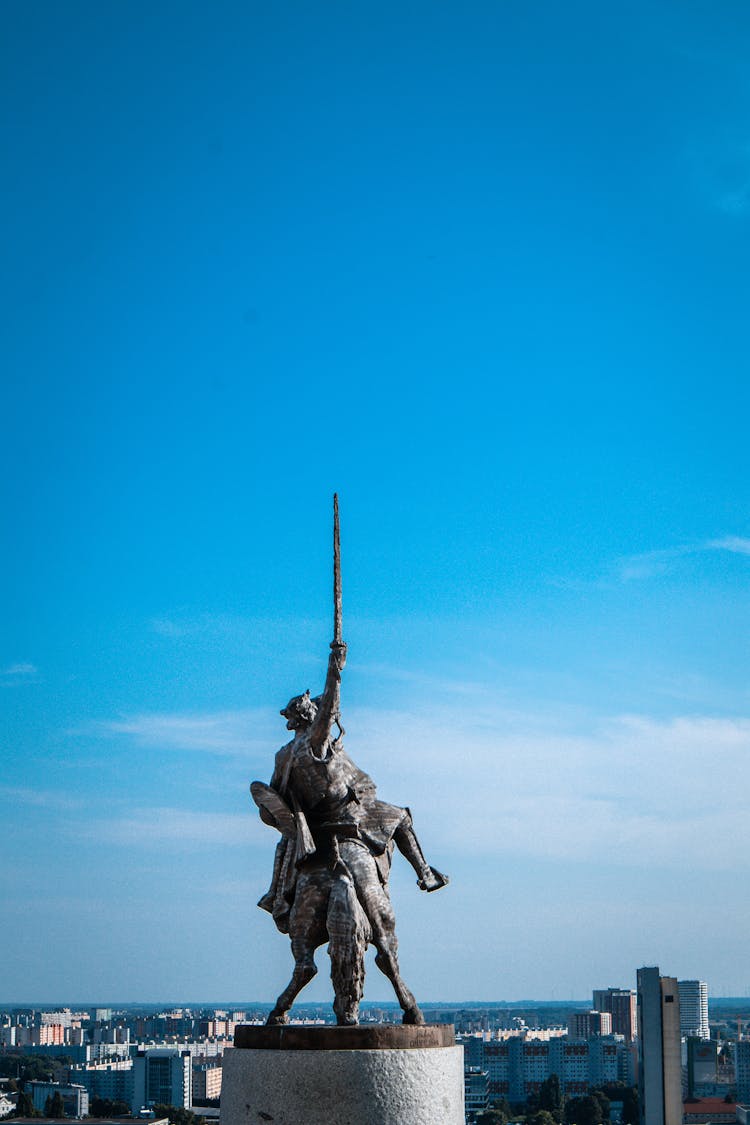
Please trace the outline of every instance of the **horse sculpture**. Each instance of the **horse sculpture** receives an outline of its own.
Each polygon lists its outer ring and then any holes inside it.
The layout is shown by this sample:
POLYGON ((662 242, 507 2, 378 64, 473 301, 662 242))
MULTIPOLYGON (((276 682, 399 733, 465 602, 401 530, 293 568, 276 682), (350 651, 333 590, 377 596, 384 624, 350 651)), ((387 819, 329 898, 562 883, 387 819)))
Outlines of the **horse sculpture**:
POLYGON ((343 841, 339 846, 340 857, 333 870, 327 861, 310 862, 299 876, 289 922, 289 933, 295 964, 292 979, 278 998, 267 1023, 287 1023, 289 1010, 299 992, 317 973, 314 957, 315 951, 327 941, 335 997, 333 1006, 338 1025, 357 1024, 365 977, 364 956, 370 942, 377 948, 376 964, 391 980, 404 1013, 404 1023, 423 1023, 414 997, 401 978, 398 965, 395 920, 387 892, 375 886, 360 848, 355 842, 343 841), (365 900, 370 913, 360 901, 360 894, 365 900))

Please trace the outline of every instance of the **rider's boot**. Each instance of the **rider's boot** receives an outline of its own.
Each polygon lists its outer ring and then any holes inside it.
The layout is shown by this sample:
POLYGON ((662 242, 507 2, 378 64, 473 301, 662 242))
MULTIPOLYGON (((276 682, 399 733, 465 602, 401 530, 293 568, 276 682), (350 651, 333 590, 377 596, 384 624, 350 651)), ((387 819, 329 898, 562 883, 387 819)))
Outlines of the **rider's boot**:
POLYGON ((272 914, 277 893, 287 842, 286 838, 283 838, 277 845, 275 850, 273 871, 271 883, 268 891, 262 896, 257 905, 272 914))
POLYGON ((395 842, 399 849, 414 869, 418 877, 418 887, 426 892, 434 891, 448 884, 449 878, 427 863, 413 829, 411 817, 407 809, 404 819, 394 835, 395 842))

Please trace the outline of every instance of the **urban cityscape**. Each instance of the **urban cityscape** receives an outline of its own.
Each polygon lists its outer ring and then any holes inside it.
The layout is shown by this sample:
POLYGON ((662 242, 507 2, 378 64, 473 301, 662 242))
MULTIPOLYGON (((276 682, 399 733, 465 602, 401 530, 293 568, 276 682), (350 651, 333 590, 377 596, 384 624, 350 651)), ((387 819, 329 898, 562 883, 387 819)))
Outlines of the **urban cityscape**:
MULTIPOLYGON (((452 1023, 463 1049, 466 1125, 506 1125, 510 1122, 543 1125, 747 1125, 750 1108, 750 1002, 740 998, 710 999, 706 982, 665 977, 656 966, 638 969, 636 987, 594 988, 590 1003, 533 1002, 423 1005, 427 1023, 452 1023)), ((263 1024, 270 1005, 234 1007, 179 1006, 65 1007, 51 1010, 14 1006, 0 1008, 0 1117, 9 1121, 26 1118, 170 1121, 177 1125, 196 1125, 219 1117, 223 1060, 239 1024, 263 1024)), ((292 1022, 323 1025, 333 1021, 333 1012, 323 1004, 301 1004, 292 1022)), ((394 1004, 363 1005, 362 1024, 384 1024, 395 1020, 394 1004)))

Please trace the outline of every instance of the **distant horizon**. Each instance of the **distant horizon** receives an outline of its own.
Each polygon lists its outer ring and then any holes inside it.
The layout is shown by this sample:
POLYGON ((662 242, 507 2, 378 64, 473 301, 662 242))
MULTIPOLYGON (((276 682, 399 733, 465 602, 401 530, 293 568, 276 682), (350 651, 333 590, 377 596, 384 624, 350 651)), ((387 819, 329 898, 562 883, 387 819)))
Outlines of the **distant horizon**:
MULTIPOLYGON (((115 1008, 119 1009, 136 1008, 231 1008, 237 1010, 248 1008, 272 1008, 274 1001, 192 1001, 184 1000, 146 1001, 76 1001, 0 1002, 0 1011, 15 1008, 37 1008, 44 1007, 50 1010, 98 1008, 115 1008)), ((420 1008, 444 1007, 449 1008, 461 1007, 480 1008, 552 1007, 559 1008, 571 1005, 575 1007, 588 1007, 591 1001, 584 999, 530 999, 510 1001, 506 1000, 462 1000, 458 1001, 436 1000, 425 1000, 420 998, 420 1008)), ((742 1003, 750 1004, 750 997, 734 996, 716 996, 708 999, 709 1011, 712 1005, 742 1003)), ((329 1006, 325 1000, 317 1001, 296 1001, 291 1013, 292 1020, 296 1011, 308 1008, 324 1008, 329 1006)), ((374 1008, 400 1008, 396 1000, 376 1001, 362 1000, 361 1009, 374 1008)))

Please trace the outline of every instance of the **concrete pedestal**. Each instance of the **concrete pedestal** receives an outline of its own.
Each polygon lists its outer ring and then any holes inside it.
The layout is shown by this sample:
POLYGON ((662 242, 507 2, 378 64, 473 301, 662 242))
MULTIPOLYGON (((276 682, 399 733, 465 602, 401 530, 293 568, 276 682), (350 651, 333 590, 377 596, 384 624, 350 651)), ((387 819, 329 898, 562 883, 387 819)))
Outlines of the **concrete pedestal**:
POLYGON ((463 1047, 455 1045, 453 1025, 408 1026, 386 1025, 351 1027, 308 1026, 266 1027, 242 1025, 236 1029, 234 1048, 224 1053, 221 1104, 221 1125, 464 1125, 463 1047))

